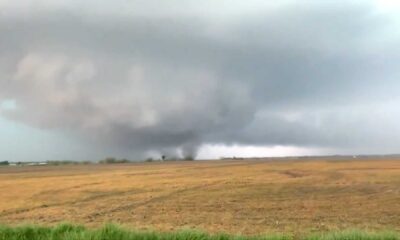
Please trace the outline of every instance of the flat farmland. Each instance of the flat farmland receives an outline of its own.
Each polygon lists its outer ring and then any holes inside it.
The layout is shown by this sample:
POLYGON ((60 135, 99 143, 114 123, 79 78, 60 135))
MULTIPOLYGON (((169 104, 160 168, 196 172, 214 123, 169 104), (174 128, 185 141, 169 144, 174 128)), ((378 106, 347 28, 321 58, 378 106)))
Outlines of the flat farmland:
POLYGON ((353 228, 375 230, 400 230, 400 160, 395 159, 381 160, 241 160, 173 162, 125 164, 103 164, 54 166, 0 167, 0 223, 12 225, 24 223, 33 223, 45 225, 54 225, 61 222, 68 222, 97 227, 107 222, 119 223, 127 227, 167 231, 185 228, 194 228, 214 232, 224 231, 229 233, 256 234, 269 232, 288 233, 302 233, 353 228))

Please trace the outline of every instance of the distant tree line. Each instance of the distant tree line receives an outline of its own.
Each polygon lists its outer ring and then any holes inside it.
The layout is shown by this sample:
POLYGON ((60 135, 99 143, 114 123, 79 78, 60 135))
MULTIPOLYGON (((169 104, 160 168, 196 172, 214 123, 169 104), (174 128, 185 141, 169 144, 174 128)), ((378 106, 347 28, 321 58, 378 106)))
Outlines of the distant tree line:
MULTIPOLYGON (((48 165, 52 166, 71 165, 80 165, 97 164, 95 163, 104 164, 120 164, 124 163, 141 162, 139 161, 132 161, 124 158, 122 159, 118 159, 114 157, 108 157, 97 162, 93 161, 84 161, 62 160, 50 160, 43 162, 14 162, 10 163, 9 161, 0 161, 0 166, 7 166, 11 165, 18 166, 25 166, 48 165)), ((154 159, 150 157, 144 160, 144 162, 170 161, 193 161, 195 157, 189 156, 187 156, 183 158, 175 157, 168 157, 164 155, 163 154, 160 158, 156 159, 154 159)))
POLYGON ((102 160, 99 161, 99 163, 104 164, 111 164, 123 163, 127 163, 131 162, 127 159, 118 159, 111 157, 107 157, 109 158, 106 158, 102 160))
POLYGON ((160 159, 155 159, 150 157, 145 160, 145 162, 149 162, 166 161, 194 161, 194 157, 192 156, 187 156, 182 158, 178 157, 168 157, 164 155, 162 155, 160 159))
POLYGON ((93 162, 87 161, 80 161, 64 160, 48 160, 50 161, 46 161, 47 165, 56 165, 54 166, 63 165, 83 165, 90 164, 93 162))
POLYGON ((0 166, 6 166, 10 165, 9 161, 0 161, 0 166))

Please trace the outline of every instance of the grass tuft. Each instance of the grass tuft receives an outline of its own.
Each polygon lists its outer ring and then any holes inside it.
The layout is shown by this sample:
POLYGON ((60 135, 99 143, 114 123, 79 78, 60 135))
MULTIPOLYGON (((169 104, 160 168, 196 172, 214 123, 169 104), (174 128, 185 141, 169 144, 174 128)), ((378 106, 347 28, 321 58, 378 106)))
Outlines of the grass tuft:
POLYGON ((357 230, 347 230, 345 231, 337 232, 333 232, 321 234, 318 234, 307 237, 306 238, 305 240, 400 240, 400 234, 393 232, 385 231, 387 232, 369 232, 357 230))

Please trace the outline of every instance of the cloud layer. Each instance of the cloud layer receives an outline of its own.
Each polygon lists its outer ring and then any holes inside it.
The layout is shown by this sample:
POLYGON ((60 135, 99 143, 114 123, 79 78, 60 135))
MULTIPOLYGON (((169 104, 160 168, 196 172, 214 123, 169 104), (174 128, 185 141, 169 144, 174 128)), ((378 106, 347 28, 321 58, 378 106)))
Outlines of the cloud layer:
POLYGON ((400 128, 397 122, 400 116, 398 92, 400 88, 400 44, 399 23, 396 14, 380 11, 376 2, 360 1, 305 2, 284 1, 275 4, 264 1, 217 1, 186 1, 166 4, 159 0, 143 1, 136 0, 111 2, 84 1, 27 1, 23 3, 0 2, 0 101, 15 101, 16 108, 1 109, 0 115, 9 119, 52 131, 65 131, 101 148, 116 149, 140 157, 151 151, 181 155, 194 155, 201 144, 286 145, 290 146, 330 148, 349 151, 396 152, 400 138, 400 128))

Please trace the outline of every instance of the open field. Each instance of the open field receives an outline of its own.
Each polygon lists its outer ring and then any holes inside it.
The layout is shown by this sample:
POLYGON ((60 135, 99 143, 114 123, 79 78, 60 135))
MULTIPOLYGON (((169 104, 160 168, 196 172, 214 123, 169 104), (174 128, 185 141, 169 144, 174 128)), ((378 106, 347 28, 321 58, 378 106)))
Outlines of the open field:
POLYGON ((96 227, 102 226, 106 222, 114 222, 138 229, 153 229, 167 231, 193 227, 211 232, 225 231, 234 234, 259 234, 267 232, 290 233, 301 233, 354 228, 376 230, 400 230, 400 160, 341 161, 280 161, 247 160, 243 161, 202 161, 100 165, 7 167, 0 168, 0 223, 12 225, 24 223, 53 224, 66 221, 96 227))

